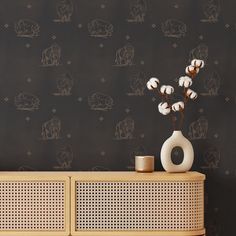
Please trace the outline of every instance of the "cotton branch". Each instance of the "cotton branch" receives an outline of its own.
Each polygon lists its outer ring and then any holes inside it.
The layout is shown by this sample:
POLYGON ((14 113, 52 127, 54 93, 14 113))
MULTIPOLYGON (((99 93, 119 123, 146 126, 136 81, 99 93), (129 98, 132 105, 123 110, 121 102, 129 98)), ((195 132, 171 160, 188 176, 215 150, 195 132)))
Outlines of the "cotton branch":
POLYGON ((173 127, 174 131, 175 130, 176 118, 173 113, 179 111, 177 112, 180 112, 181 119, 180 117, 179 129, 181 129, 183 125, 185 109, 187 103, 189 99, 193 100, 197 98, 197 93, 192 90, 189 88, 192 84, 194 79, 198 73, 200 69, 204 67, 204 61, 196 59, 195 59, 191 61, 191 65, 187 66, 185 70, 186 74, 185 76, 180 77, 178 82, 179 86, 183 87, 183 101, 180 101, 175 103, 171 105, 170 96, 174 92, 174 88, 172 86, 168 85, 162 85, 159 90, 160 83, 159 79, 152 77, 147 83, 147 88, 150 90, 156 90, 159 97, 160 95, 162 102, 158 104, 158 108, 159 112, 163 115, 167 115, 170 114, 171 116, 171 120, 173 127))

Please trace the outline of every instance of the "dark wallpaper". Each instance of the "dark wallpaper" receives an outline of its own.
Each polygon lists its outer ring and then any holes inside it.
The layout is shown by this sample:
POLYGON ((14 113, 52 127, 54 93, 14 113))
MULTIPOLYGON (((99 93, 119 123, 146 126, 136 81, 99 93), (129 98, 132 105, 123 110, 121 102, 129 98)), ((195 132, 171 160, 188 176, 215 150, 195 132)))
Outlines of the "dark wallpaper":
MULTIPOLYGON (((235 79, 236 31, 235 1, 199 0, 80 0, 0 0, 0 170, 134 170, 134 156, 139 154, 156 155, 156 170, 162 170, 159 157, 161 145, 172 133, 170 121, 158 112, 159 98, 145 88, 147 80, 154 75, 164 84, 169 84, 177 88, 177 79, 184 74, 185 68, 193 58, 203 59, 206 64, 197 77, 193 87, 200 95, 197 100, 188 104, 183 132, 192 142, 195 152, 195 161, 192 169, 207 174, 206 189, 206 222, 208 231, 207 236, 233 235, 233 224, 236 218, 235 199, 236 170, 235 165, 236 138, 235 129, 236 83, 235 79)), ((173 152, 173 158, 181 158, 181 151, 177 149, 173 152)))

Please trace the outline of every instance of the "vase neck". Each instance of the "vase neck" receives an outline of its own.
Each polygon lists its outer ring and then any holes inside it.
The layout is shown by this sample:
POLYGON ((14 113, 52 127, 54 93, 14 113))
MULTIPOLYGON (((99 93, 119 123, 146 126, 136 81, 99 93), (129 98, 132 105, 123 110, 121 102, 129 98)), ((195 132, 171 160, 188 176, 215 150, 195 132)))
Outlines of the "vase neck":
POLYGON ((172 136, 174 136, 183 135, 181 130, 174 130, 172 134, 172 136))

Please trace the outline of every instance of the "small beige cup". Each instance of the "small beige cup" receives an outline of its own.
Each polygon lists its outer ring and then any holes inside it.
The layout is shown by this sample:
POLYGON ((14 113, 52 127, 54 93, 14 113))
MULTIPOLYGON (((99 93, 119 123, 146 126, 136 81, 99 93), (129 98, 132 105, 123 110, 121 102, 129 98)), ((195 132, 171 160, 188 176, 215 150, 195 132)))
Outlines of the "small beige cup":
POLYGON ((154 170, 154 156, 135 156, 135 170, 138 172, 153 172, 154 170))

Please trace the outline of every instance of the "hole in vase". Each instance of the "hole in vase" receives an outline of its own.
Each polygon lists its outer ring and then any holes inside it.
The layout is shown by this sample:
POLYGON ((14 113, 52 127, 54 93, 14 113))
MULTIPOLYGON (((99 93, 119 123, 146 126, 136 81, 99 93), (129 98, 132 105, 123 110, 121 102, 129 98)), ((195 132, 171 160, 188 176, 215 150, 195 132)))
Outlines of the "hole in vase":
POLYGON ((172 162, 176 165, 178 165, 182 163, 184 155, 183 151, 181 147, 177 146, 178 147, 174 147, 172 150, 171 155, 172 162))

